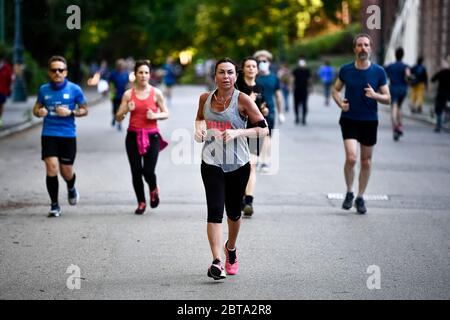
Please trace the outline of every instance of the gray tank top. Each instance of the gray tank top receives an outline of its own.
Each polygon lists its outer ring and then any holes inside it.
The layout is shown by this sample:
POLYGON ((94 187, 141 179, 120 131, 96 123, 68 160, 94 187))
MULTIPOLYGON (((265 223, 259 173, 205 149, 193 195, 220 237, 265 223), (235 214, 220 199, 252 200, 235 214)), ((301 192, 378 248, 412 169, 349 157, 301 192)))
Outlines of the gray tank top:
POLYGON ((240 91, 235 88, 228 108, 221 112, 214 111, 211 107, 211 102, 214 91, 210 93, 205 103, 203 112, 207 127, 207 137, 202 150, 202 160, 209 165, 214 165, 219 167, 225 172, 235 171, 244 165, 249 161, 249 149, 246 137, 239 137, 226 143, 222 139, 218 139, 213 136, 213 129, 224 131, 227 129, 246 129, 247 119, 241 116, 238 109, 238 99, 240 91))

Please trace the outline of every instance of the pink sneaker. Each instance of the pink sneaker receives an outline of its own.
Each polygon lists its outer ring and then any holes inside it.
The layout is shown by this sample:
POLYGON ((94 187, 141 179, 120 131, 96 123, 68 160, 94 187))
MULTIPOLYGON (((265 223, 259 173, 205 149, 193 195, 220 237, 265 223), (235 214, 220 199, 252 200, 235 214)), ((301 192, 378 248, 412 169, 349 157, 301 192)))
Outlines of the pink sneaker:
POLYGON ((150 194, 150 204, 151 208, 156 208, 159 204, 159 188, 157 187, 156 186, 155 190, 151 191, 150 194))
POLYGON ((229 275, 233 275, 237 274, 239 265, 238 262, 236 249, 232 250, 228 250, 227 245, 228 241, 227 241, 224 246, 224 250, 226 258, 225 267, 226 273, 229 275))

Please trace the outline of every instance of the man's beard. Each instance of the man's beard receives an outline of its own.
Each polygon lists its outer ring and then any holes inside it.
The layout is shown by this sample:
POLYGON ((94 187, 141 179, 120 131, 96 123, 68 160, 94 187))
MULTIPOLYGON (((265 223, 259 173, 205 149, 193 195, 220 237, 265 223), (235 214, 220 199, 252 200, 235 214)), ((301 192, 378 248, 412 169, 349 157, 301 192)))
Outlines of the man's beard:
POLYGON ((364 60, 368 59, 368 55, 369 57, 368 53, 362 52, 361 51, 358 55, 358 57, 360 60, 364 60))

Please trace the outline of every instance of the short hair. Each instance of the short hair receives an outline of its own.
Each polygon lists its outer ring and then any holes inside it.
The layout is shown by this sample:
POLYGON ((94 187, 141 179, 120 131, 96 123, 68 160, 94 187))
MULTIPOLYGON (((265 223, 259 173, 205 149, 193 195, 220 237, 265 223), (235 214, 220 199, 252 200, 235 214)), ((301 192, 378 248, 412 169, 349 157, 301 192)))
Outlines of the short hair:
POLYGON ((134 72, 137 73, 137 71, 140 67, 144 65, 147 66, 148 66, 149 70, 151 69, 151 64, 150 60, 146 59, 142 59, 137 61, 136 62, 134 68, 134 72))
POLYGON ((216 74, 218 66, 223 63, 229 63, 233 64, 233 65, 235 69, 236 74, 238 69, 236 64, 231 58, 225 57, 217 61, 216 65, 215 63, 214 74, 216 74))
POLYGON ((356 46, 357 40, 360 38, 364 37, 368 38, 370 42, 370 44, 371 48, 373 44, 373 40, 372 38, 369 34, 365 33, 360 33, 356 35, 353 40, 353 48, 357 47, 356 46))
POLYGON ((423 56, 419 56, 417 60, 417 64, 422 64, 424 60, 424 57, 423 56))
POLYGON ((273 58, 273 56, 269 51, 265 50, 259 50, 254 53, 253 57, 257 59, 261 56, 264 56, 267 57, 271 62, 273 58))
POLYGON ((50 68, 51 64, 54 62, 58 61, 63 62, 67 67, 67 62, 65 58, 63 56, 57 55, 55 55, 51 57, 48 61, 48 68, 50 68))
POLYGON ((400 47, 396 49, 395 54, 396 60, 398 61, 402 60, 402 59, 404 55, 404 49, 401 47, 400 47))

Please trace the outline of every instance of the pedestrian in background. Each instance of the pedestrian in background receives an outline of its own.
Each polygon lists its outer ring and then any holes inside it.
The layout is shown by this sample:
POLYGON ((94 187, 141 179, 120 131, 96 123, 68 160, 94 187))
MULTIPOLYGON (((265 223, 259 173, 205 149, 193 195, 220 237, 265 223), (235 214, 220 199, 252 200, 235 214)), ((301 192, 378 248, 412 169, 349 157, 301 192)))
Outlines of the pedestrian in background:
POLYGON ((320 66, 317 72, 317 74, 319 77, 323 86, 324 91, 325 103, 326 106, 329 106, 329 101, 331 93, 331 87, 334 80, 335 74, 333 67, 330 65, 330 61, 329 60, 325 60, 323 65, 320 66))
POLYGON ((46 169, 46 184, 51 202, 51 206, 48 217, 58 217, 62 214, 58 199, 59 182, 58 181, 58 170, 61 175, 67 184, 68 196, 68 201, 70 205, 75 205, 79 202, 80 195, 75 186, 76 176, 73 170, 73 166, 75 159, 77 150, 75 117, 81 117, 86 116, 88 112, 86 100, 82 90, 78 85, 67 80, 67 63, 65 58, 61 56, 53 56, 49 59, 48 66, 48 74, 50 78, 50 82, 41 86, 39 90, 37 100, 33 108, 33 113, 36 117, 44 118, 43 122, 41 142, 42 146, 42 159, 45 163, 46 169))
MULTIPOLYGON (((263 115, 266 116, 269 112, 263 97, 263 87, 255 82, 258 72, 257 60, 252 57, 245 57, 241 64, 241 68, 236 82, 238 90, 248 95, 256 104, 263 115)), ((258 137, 256 138, 248 138, 249 149, 250 153, 250 174, 244 196, 242 208, 245 216, 249 217, 253 215, 254 211, 253 206, 254 196, 254 192, 256 181, 256 168, 260 152, 261 152, 264 139, 258 137)), ((248 120, 247 125, 247 130, 253 127, 252 123, 248 120)))
POLYGON ((122 128, 121 126, 121 122, 116 122, 116 114, 121 103, 123 95, 127 89, 129 82, 129 73, 127 67, 126 61, 123 59, 118 59, 115 64, 115 69, 111 73, 108 80, 112 85, 113 89, 112 100, 112 112, 113 116, 111 124, 114 127, 117 123, 117 128, 120 132, 122 128))
POLYGON ((241 223, 241 205, 250 172, 250 160, 247 137, 257 138, 268 134, 267 124, 254 101, 247 95, 235 89, 237 70, 235 63, 226 57, 216 62, 215 71, 215 78, 217 89, 212 92, 203 93, 199 99, 199 104, 195 124, 195 141, 203 143, 201 173, 205 191, 208 211, 207 226, 207 233, 213 260, 207 272, 207 276, 217 280, 226 278, 226 274, 233 275, 238 272, 238 263, 236 243, 241 223), (223 245, 222 238, 222 222, 225 206, 228 225, 228 239, 223 245), (223 265, 221 255, 222 249, 225 253, 225 271, 223 265), (246 121, 250 121, 255 127, 248 129, 246 128, 246 121))
POLYGON ((282 106, 283 100, 279 79, 274 73, 270 71, 271 62, 273 58, 272 54, 266 50, 260 50, 255 52, 253 56, 258 62, 258 76, 255 82, 262 87, 264 100, 269 111, 268 115, 265 118, 268 124, 269 130, 269 136, 265 137, 263 144, 263 149, 260 156, 261 162, 261 166, 260 168, 261 172, 266 173, 269 171, 271 148, 271 139, 272 129, 274 129, 275 125, 276 114, 278 113, 278 119, 280 123, 283 123, 285 119, 282 106))
POLYGON ((412 113, 422 113, 423 109, 424 99, 425 93, 428 87, 428 75, 426 67, 423 64, 423 57, 419 57, 416 64, 412 67, 411 72, 411 104, 410 108, 412 113))
POLYGON ((171 104, 172 92, 172 87, 175 85, 176 81, 177 73, 173 58, 169 56, 168 58, 167 56, 166 62, 163 66, 164 74, 163 79, 163 83, 165 87, 165 95, 167 99, 167 101, 169 105, 171 104))
POLYGON ((132 176, 133 186, 138 204, 135 214, 143 214, 146 209, 146 200, 143 179, 143 177, 149 186, 150 196, 150 204, 151 208, 156 208, 160 201, 156 175, 155 170, 158 158, 159 152, 167 146, 167 142, 161 136, 158 126, 157 121, 167 119, 169 114, 162 91, 149 84, 151 66, 149 60, 140 60, 135 63, 134 72, 135 78, 134 87, 125 91, 118 111, 116 115, 116 120, 120 122, 124 120, 126 114, 130 113, 129 125, 125 141, 126 149, 132 176))
POLYGON ((292 81, 292 75, 290 70, 289 69, 287 62, 283 62, 277 72, 277 76, 279 80, 280 84, 280 88, 284 99, 284 110, 286 114, 289 110, 289 97, 291 89, 292 81))
POLYGON ((335 101, 342 110, 339 122, 344 142, 345 154, 344 174, 347 188, 347 192, 341 208, 348 210, 352 207, 354 198, 353 187, 355 166, 357 162, 358 142, 360 147, 360 166, 358 194, 355 201, 355 206, 358 213, 363 214, 367 211, 364 199, 364 194, 367 187, 371 171, 373 150, 377 140, 378 114, 377 103, 390 104, 390 96, 386 73, 382 67, 370 61, 373 41, 369 35, 362 33, 354 37, 353 48, 356 58, 355 62, 350 63, 341 67, 338 78, 335 83, 332 94, 335 101), (340 92, 345 85, 345 100, 341 97, 340 92))
POLYGON ((306 61, 304 56, 300 55, 298 61, 298 66, 293 70, 294 84, 294 101, 295 119, 295 123, 299 124, 300 121, 299 116, 299 104, 302 109, 302 124, 306 126, 306 119, 308 111, 308 107, 307 105, 309 92, 311 85, 311 73, 310 69, 306 65, 306 61))
POLYGON ((408 82, 410 75, 410 68, 405 64, 402 61, 404 54, 404 49, 400 47, 395 51, 396 62, 389 65, 385 68, 390 81, 389 87, 391 96, 391 116, 393 135, 394 142, 399 140, 399 139, 404 133, 402 122, 402 109, 401 111, 402 104, 407 94, 408 86, 408 82))
POLYGON ((431 80, 433 82, 437 82, 438 86, 435 99, 435 103, 436 125, 434 131, 440 133, 442 129, 443 119, 443 114, 447 107, 447 105, 450 100, 450 54, 447 58, 447 61, 443 61, 441 70, 434 74, 431 80))
POLYGON ((0 128, 3 124, 3 120, 2 118, 4 109, 4 105, 7 99, 11 93, 11 87, 13 74, 11 65, 6 61, 4 54, 0 51, 0 128))

